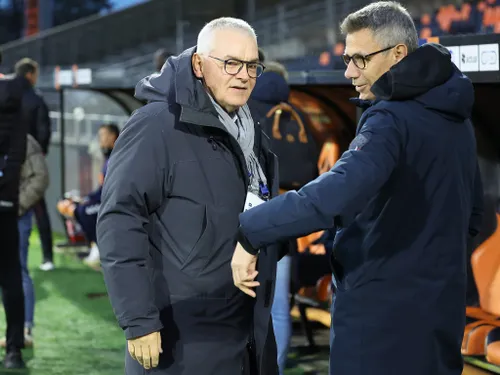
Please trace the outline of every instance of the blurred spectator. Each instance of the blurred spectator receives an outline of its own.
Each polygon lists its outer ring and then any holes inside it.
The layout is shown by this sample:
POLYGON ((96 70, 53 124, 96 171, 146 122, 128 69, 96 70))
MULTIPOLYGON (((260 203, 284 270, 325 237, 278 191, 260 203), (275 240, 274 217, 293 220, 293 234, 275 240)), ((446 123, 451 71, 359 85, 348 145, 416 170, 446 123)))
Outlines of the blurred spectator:
POLYGON ((0 79, 0 226, 2 235, 0 257, 0 282, 7 325, 6 336, 6 355, 3 362, 4 367, 14 369, 26 367, 22 358, 21 350, 24 346, 24 300, 21 265, 19 254, 19 238, 18 223, 19 191, 21 167, 25 159, 28 124, 24 117, 23 108, 24 96, 32 90, 28 81, 23 77, 16 77, 12 79, 0 79))
POLYGON ((155 72, 160 72, 164 64, 168 58, 168 57, 173 56, 173 53, 172 53, 162 47, 155 52, 154 59, 155 72))
POLYGON ((29 274, 28 265, 29 238, 31 234, 32 226, 33 207, 42 199, 49 184, 49 177, 48 168, 43 150, 34 137, 28 135, 26 159, 22 167, 19 200, 19 215, 18 226, 20 237, 20 246, 19 246, 23 280, 23 286, 25 297, 25 346, 33 346, 32 330, 34 323, 35 298, 33 282, 29 274))
MULTIPOLYGON (((25 310, 24 327, 24 341, 25 347, 31 347, 33 344, 32 330, 34 325, 34 316, 35 302, 34 285, 29 273, 28 266, 29 238, 31 234, 32 226, 33 207, 40 199, 44 195, 49 183, 48 167, 40 145, 32 136, 28 134, 27 138, 26 159, 22 166, 21 172, 19 196, 19 217, 18 222, 19 236, 19 252, 22 270, 22 278, 24 293, 25 310)), ((0 347, 6 347, 6 339, 0 341, 0 347)))
MULTIPOLYGON (((24 114, 28 120, 28 132, 32 135, 42 148, 42 152, 47 155, 50 142, 51 132, 51 125, 48 108, 39 92, 31 90, 23 99, 24 114)), ((43 253, 43 260, 40 269, 46 271, 54 269, 53 258, 53 246, 52 229, 45 200, 43 196, 35 206, 34 210, 43 253)), ((28 58, 23 58, 15 64, 15 74, 27 79, 33 87, 36 85, 39 74, 39 67, 37 62, 28 58)))
POLYGON ((100 127, 98 135, 100 147, 105 159, 101 175, 99 179, 99 187, 82 199, 74 198, 61 200, 57 205, 58 210, 64 217, 73 218, 79 223, 83 230, 87 239, 90 243, 90 253, 84 260, 85 263, 92 266, 98 264, 100 260, 99 251, 97 244, 96 233, 97 214, 101 203, 102 186, 107 170, 109 158, 114 147, 115 142, 119 135, 119 127, 115 124, 105 124, 100 127))

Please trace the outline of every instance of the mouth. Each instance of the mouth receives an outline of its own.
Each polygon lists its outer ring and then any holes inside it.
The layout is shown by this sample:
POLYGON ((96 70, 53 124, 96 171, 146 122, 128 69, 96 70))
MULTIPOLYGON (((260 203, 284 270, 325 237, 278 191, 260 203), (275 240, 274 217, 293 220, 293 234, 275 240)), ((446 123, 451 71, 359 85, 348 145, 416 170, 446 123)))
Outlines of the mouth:
POLYGON ((362 84, 364 85, 355 85, 355 90, 358 92, 360 92, 365 88, 366 84, 362 84))
POLYGON ((245 91, 248 89, 245 87, 236 86, 232 86, 229 88, 241 91, 245 91))

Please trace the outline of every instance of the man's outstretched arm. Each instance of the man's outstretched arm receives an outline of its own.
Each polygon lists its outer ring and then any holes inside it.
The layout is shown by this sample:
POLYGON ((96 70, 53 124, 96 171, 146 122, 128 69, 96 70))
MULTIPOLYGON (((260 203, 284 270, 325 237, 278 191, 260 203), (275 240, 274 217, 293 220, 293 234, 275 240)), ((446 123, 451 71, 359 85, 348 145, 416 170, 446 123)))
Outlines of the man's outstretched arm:
POLYGON ((238 240, 248 252, 255 254, 259 248, 286 239, 295 238, 321 230, 333 227, 337 217, 354 214, 360 211, 389 178, 397 164, 404 141, 392 115, 385 111, 373 111, 350 146, 333 168, 305 186, 298 191, 290 191, 252 209, 240 214, 240 230, 238 240))

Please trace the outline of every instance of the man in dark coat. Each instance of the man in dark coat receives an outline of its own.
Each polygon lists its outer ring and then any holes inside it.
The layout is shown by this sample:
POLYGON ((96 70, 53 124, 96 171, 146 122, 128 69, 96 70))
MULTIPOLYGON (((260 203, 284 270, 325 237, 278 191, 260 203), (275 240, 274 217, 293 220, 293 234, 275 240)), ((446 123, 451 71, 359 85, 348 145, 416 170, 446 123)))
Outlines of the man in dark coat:
MULTIPOLYGON (((15 72, 16 76, 25 78, 31 84, 32 89, 27 91, 23 100, 23 106, 24 114, 28 120, 28 131, 35 139, 41 147, 43 154, 47 156, 50 143, 51 133, 51 125, 48 108, 42 96, 35 88, 39 74, 39 66, 37 62, 28 58, 23 58, 16 63, 15 68, 15 72)), ((44 196, 39 202, 35 205, 34 210, 40 238, 43 255, 43 260, 40 268, 45 271, 54 269, 53 258, 53 242, 51 225, 46 203, 44 196)))
POLYGON ((254 202, 278 193, 276 157, 268 149, 269 140, 252 119, 246 103, 263 67, 259 61, 255 34, 248 24, 238 19, 222 18, 208 23, 200 33, 197 46, 168 59, 161 72, 144 79, 136 86, 136 97, 149 103, 131 115, 115 145, 104 184, 97 228, 97 239, 105 281, 113 309, 128 341, 125 370, 128 375, 143 374, 146 367, 153 374, 176 375, 196 375, 277 374, 276 351, 270 316, 278 251, 262 249, 258 270, 259 296, 255 301, 239 290, 233 283, 230 262, 236 243, 239 213, 254 202))
POLYGON ((24 299, 19 248, 18 216, 21 169, 26 157, 26 147, 29 122, 23 110, 24 95, 31 89, 29 82, 23 77, 15 77, 11 78, 0 78, 0 230, 2 235, 0 250, 0 286, 7 324, 6 335, 6 355, 3 361, 4 367, 13 369, 25 367, 20 350, 24 347, 24 299))
MULTIPOLYGON (((482 186, 477 166, 476 143, 470 118, 474 97, 473 84, 455 66, 447 49, 434 43, 419 47, 416 30, 410 15, 396 2, 377 2, 349 15, 341 25, 346 38, 345 61, 347 65, 346 74, 360 94, 358 102, 367 108, 360 120, 354 141, 332 169, 298 191, 291 191, 240 215, 239 243, 232 261, 235 283, 251 282, 258 249, 273 242, 333 227, 337 230, 331 262, 337 285, 336 300, 333 309, 330 373, 334 375, 436 374, 443 375, 462 375, 461 342, 465 323, 466 249, 468 238, 477 235, 482 211, 482 186)), ((251 292, 242 284, 241 289, 251 292)))

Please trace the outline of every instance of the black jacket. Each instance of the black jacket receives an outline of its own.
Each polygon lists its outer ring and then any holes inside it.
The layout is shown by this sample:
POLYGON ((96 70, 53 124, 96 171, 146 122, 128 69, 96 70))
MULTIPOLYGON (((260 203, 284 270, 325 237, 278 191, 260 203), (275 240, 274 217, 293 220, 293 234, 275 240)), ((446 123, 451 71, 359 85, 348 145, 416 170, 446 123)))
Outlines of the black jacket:
POLYGON ((51 134, 51 125, 48 108, 45 102, 39 93, 33 89, 27 90, 23 100, 23 106, 29 125, 29 134, 33 136, 40 145, 44 154, 47 154, 50 142, 51 134))
POLYGON ((23 106, 25 94, 31 87, 28 81, 23 78, 0 78, 0 211, 12 211, 17 213, 19 198, 20 172, 21 168, 26 156, 26 150, 28 123, 23 106))
POLYGON ((429 44, 419 48, 393 67, 371 87, 378 100, 370 103, 360 120, 355 139, 332 169, 298 191, 291 191, 240 215, 241 235, 246 238, 249 251, 284 238, 298 236, 335 226, 337 230, 334 245, 332 262, 337 284, 332 316, 331 373, 337 375, 427 374, 458 375, 462 373, 461 345, 465 323, 466 251, 467 239, 476 235, 480 227, 483 192, 477 162, 474 131, 469 119, 474 101, 473 85, 451 61, 449 52, 442 46, 429 44))
MULTIPOLYGON (((136 97, 150 103, 134 112, 117 141, 109 162, 108 171, 103 187, 101 208, 98 219, 97 234, 103 271, 111 302, 120 325, 129 339, 161 330, 163 350, 156 374, 195 375, 236 375, 241 373, 249 335, 253 333, 260 375, 277 374, 275 345, 270 316, 278 252, 263 249, 258 266, 261 286, 258 290, 259 298, 254 300, 237 289, 233 283, 230 262, 235 248, 239 214, 243 208, 247 191, 248 177, 244 156, 237 142, 227 133, 202 85, 192 74, 191 59, 194 49, 189 49, 178 57, 169 59, 161 73, 146 78, 136 87, 136 97)), ((276 181, 277 160, 268 148, 268 138, 256 128, 255 149, 274 195, 279 190, 276 181)), ((143 369, 127 355, 127 374, 143 374, 143 369)))

